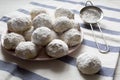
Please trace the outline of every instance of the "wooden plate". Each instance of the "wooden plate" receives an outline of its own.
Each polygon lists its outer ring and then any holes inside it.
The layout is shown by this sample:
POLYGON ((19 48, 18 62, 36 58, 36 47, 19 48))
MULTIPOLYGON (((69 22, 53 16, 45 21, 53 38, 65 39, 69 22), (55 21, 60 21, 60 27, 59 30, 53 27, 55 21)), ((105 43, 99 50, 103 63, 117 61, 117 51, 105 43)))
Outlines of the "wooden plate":
MULTIPOLYGON (((6 53, 15 57, 19 58, 23 60, 36 61, 42 61, 49 60, 58 59, 56 58, 55 58, 48 56, 46 52, 45 53, 45 48, 44 47, 37 51, 41 54, 37 54, 39 55, 32 59, 24 59, 17 56, 16 56, 14 51, 11 51, 4 48, 3 41, 4 37, 6 33, 4 33, 3 35, 2 33, 1 40, 1 47, 3 54, 6 53)), ((83 40, 83 32, 81 28, 81 43, 73 47, 70 47, 67 55, 71 54, 71 53, 75 54, 73 52, 80 47, 81 44, 83 40)), ((65 54, 64 56, 66 56, 65 54)))

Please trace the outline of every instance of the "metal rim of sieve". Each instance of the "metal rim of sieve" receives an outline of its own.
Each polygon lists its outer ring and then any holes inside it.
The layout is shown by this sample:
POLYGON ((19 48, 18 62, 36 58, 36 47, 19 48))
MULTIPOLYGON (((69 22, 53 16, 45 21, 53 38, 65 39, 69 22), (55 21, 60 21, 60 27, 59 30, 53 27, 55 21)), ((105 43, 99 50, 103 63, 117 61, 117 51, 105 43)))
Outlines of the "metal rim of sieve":
POLYGON ((103 11, 99 8, 95 6, 87 6, 83 8, 82 8, 80 12, 80 16, 81 18, 84 22, 93 24, 99 22, 103 17, 103 11), (85 11, 90 10, 88 9, 92 9, 95 10, 99 12, 98 16, 100 16, 98 17, 100 18, 93 22, 92 20, 91 22, 84 19, 83 20, 83 15, 85 11), (99 15, 99 14, 100 14, 101 15, 99 15))

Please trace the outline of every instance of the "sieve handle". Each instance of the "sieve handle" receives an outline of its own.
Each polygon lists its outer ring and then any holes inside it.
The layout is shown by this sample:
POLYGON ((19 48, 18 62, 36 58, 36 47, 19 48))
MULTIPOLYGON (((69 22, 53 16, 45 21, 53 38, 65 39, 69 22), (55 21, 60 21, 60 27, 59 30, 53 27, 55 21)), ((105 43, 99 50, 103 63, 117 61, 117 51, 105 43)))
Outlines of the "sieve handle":
POLYGON ((86 1, 85 6, 89 6, 88 5, 89 2, 92 7, 93 5, 94 4, 90 1, 86 1))
POLYGON ((105 49, 104 50, 100 49, 100 47, 96 39, 96 36, 93 30, 92 24, 90 24, 90 26, 92 30, 93 36, 97 47, 99 51, 99 52, 104 53, 110 52, 109 51, 110 49, 106 41, 102 31, 100 26, 97 22, 97 25, 99 29, 102 36, 103 40, 105 44, 105 49))

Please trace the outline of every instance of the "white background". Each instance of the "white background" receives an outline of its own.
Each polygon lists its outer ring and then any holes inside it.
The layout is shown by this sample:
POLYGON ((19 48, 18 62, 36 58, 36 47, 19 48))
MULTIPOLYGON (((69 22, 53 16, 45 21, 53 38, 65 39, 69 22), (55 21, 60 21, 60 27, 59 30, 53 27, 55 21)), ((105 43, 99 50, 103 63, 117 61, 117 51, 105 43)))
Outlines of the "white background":
POLYGON ((20 8, 25 5, 29 3, 31 0, 0 0, 0 17, 1 17, 5 14, 9 13, 18 9, 19 8, 20 8))

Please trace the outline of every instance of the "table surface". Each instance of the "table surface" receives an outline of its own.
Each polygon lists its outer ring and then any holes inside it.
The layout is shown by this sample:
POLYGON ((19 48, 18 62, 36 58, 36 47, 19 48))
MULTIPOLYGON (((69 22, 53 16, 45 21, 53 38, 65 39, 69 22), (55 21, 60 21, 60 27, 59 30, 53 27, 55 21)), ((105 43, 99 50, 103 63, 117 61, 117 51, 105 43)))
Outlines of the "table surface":
MULTIPOLYGON (((17 9, 18 9, 27 4, 32 0, 0 0, 0 17, 1 17, 6 14, 16 10, 17 9)), ((114 80, 120 80, 120 60, 119 58, 117 68, 115 73, 115 77, 114 80)), ((119 2, 120 4, 120 1, 118 0, 109 0, 111 1, 107 0, 105 1, 114 2, 119 2)), ((95 0, 90 0, 93 1, 95 0)), ((100 0, 103 1, 105 0, 100 0)))

